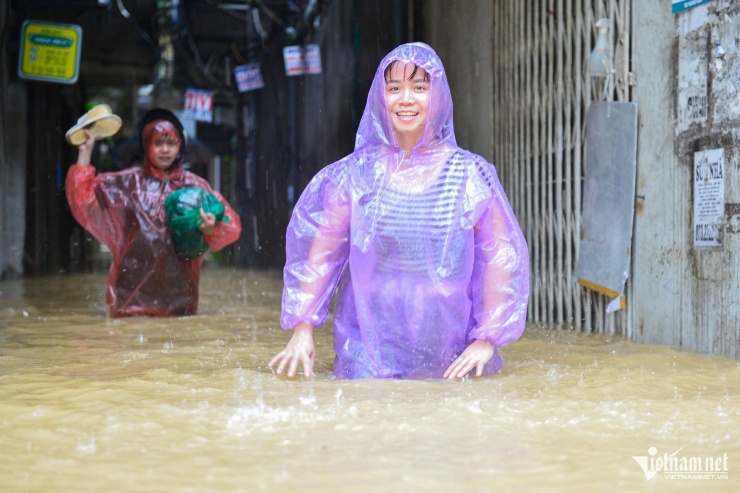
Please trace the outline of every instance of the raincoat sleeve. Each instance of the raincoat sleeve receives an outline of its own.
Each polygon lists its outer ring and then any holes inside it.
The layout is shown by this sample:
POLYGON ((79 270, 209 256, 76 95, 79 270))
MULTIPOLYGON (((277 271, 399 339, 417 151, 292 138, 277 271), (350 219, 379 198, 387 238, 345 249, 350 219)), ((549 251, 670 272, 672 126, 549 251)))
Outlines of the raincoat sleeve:
POLYGON ((487 340, 497 347, 509 344, 520 338, 525 327, 529 294, 529 257, 527 244, 509 203, 492 167, 483 179, 490 185, 492 194, 487 206, 475 225, 475 232, 473 281, 473 300, 476 325, 469 336, 473 339, 487 340))
POLYGON ((125 205, 126 197, 118 193, 119 188, 106 186, 107 174, 96 175, 96 170, 92 165, 84 166, 72 165, 67 174, 65 185, 65 192, 72 214, 80 225, 113 251, 120 245, 124 244, 124 228, 127 223, 125 205), (121 200, 115 200, 118 195, 121 200))
POLYGON ((343 183, 346 176, 339 162, 325 168, 314 177, 296 204, 286 234, 286 264, 284 270, 284 286, 282 302, 281 325, 287 329, 293 329, 299 322, 307 322, 315 326, 321 326, 326 320, 333 295, 346 264, 349 252, 349 219, 350 215, 349 196, 343 183))
POLYGON ((197 186, 202 188, 215 196, 218 201, 224 205, 224 218, 216 224, 214 233, 211 235, 203 235, 208 246, 211 251, 218 251, 231 244, 237 241, 241 233, 241 224, 239 216, 221 194, 213 189, 207 181, 193 174, 190 178, 197 180, 197 186))

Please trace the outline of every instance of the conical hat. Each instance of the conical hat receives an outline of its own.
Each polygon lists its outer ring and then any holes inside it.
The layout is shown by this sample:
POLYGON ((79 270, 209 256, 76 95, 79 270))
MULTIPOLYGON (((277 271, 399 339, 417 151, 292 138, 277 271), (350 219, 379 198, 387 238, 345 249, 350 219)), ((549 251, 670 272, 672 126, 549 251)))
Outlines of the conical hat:
POLYGON ((71 145, 78 146, 85 142, 86 138, 84 130, 88 130, 94 135, 96 140, 100 140, 113 135, 118 132, 122 124, 121 118, 113 113, 110 107, 105 104, 100 104, 95 106, 77 120, 77 124, 68 130, 66 134, 66 139, 71 145))

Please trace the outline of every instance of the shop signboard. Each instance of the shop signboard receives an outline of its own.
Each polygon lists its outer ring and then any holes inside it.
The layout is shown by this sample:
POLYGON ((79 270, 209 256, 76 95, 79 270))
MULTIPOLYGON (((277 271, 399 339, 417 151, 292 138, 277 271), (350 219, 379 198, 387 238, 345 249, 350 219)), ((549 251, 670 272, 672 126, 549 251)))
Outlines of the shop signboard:
POLYGON ((60 83, 73 84, 78 80, 82 37, 82 30, 80 26, 69 24, 61 24, 28 20, 22 24, 21 39, 21 47, 19 59, 18 74, 20 78, 60 83))

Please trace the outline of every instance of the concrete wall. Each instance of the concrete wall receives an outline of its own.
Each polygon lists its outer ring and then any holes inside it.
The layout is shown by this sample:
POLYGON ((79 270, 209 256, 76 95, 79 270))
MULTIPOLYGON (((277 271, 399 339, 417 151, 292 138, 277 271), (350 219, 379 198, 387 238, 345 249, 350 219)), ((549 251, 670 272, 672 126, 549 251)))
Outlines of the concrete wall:
MULTIPOLYGON (((635 77, 633 99, 638 105, 638 155, 632 272, 630 279, 632 294, 628 302, 629 326, 625 332, 636 341, 686 347, 699 352, 740 356, 740 262, 736 261, 740 252, 740 129, 740 42, 735 41, 740 30, 740 4, 731 0, 717 0, 680 14, 672 14, 670 2, 656 0, 633 0, 631 15, 631 71, 635 77), (724 205, 719 248, 697 248, 694 244, 694 153, 721 148, 724 154, 724 205), (727 53, 719 61, 716 56, 716 42, 720 42, 727 53)), ((492 160, 493 61, 503 48, 493 46, 491 31, 494 2, 453 0, 442 2, 422 0, 415 2, 414 38, 431 44, 444 60, 455 103, 455 127, 459 144, 492 160)))
MULTIPOLYGON (((12 75, 16 67, 11 65, 11 57, 3 56, 0 65, 0 137, 0 182, 0 279, 19 277, 23 271, 23 245, 25 228, 26 124, 26 99, 25 86, 12 75)), ((9 23, 8 16, 8 3, 0 7, 0 32, 5 32, 9 23)), ((3 44, 0 48, 5 54, 6 48, 3 44)))
MULTIPOLYGON (((352 152, 356 129, 365 106, 369 88, 380 60, 395 47, 403 42, 407 5, 405 1, 389 4, 387 0, 356 0, 330 3, 320 37, 308 41, 320 44, 322 56, 322 73, 286 78, 282 53, 282 40, 276 39, 275 45, 264 51, 261 63, 266 86, 255 95, 256 129, 254 152, 254 199, 248 206, 255 215, 255 231, 261 247, 254 255, 254 266, 281 268, 284 264, 284 234, 295 201, 313 176, 325 166, 352 152)), ((244 224, 250 243, 254 236, 252 224, 244 224)))
POLYGON ((739 356, 740 322, 740 279, 737 257, 740 252, 740 185, 738 178, 740 163, 738 120, 740 112, 740 51, 735 41, 740 28, 740 6, 730 0, 717 0, 674 16, 663 1, 641 2, 633 14, 632 70, 637 74, 636 99, 639 106, 638 172, 633 264, 632 335, 636 341, 685 346, 700 352, 739 356), (724 215, 721 219, 719 247, 695 247, 694 157, 696 153, 712 149, 724 149, 724 215), (727 53, 721 60, 716 57, 716 42, 721 42, 727 53))
POLYGON ((455 133, 459 145, 492 161, 494 144, 492 137, 493 117, 493 55, 496 48, 492 41, 492 2, 485 0, 447 0, 443 2, 432 0, 422 0, 414 3, 419 22, 414 28, 417 40, 426 42, 432 46, 443 61, 453 97, 455 133))

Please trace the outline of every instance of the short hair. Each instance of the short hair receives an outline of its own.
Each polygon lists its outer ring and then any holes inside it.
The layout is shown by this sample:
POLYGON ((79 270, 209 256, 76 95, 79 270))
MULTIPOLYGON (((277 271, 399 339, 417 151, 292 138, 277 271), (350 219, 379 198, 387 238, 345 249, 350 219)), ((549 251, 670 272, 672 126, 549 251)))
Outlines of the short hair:
MULTIPOLYGON (((389 80, 391 72, 396 65, 400 63, 405 63, 400 60, 394 60, 384 69, 384 77, 386 84, 389 80)), ((418 65, 414 64, 414 69, 410 75, 407 80, 412 80, 420 68, 418 65)), ((424 70, 425 78, 424 76, 425 81, 429 81, 430 77, 428 72, 422 68, 424 70)))

